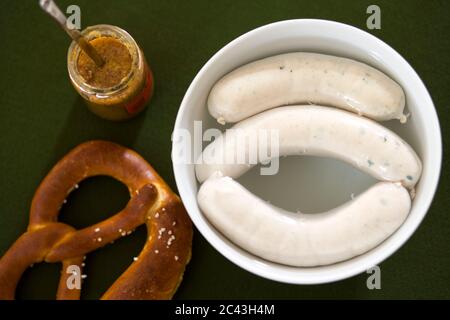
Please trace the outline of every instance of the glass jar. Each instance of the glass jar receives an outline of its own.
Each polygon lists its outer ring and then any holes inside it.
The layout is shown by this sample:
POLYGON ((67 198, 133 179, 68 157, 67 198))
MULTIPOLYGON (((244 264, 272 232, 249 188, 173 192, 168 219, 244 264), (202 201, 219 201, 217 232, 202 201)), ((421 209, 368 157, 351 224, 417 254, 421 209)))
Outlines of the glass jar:
POLYGON ((74 87, 85 101, 92 112, 101 117, 110 120, 123 120, 128 119, 136 115, 144 109, 146 104, 152 96, 154 83, 153 76, 142 51, 132 37, 125 31, 118 27, 110 25, 96 25, 83 29, 82 34, 94 47, 105 60, 105 65, 99 68, 86 55, 74 40, 69 48, 67 60, 69 76, 74 87), (108 60, 102 52, 110 55, 112 62, 108 64, 108 60))

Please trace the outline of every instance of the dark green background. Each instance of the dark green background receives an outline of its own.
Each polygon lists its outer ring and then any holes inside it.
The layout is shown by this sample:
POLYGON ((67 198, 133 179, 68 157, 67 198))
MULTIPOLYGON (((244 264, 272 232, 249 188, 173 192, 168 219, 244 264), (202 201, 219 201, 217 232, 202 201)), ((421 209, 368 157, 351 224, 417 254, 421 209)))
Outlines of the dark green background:
MULTIPOLYGON (((82 27, 103 23, 117 25, 130 32, 143 49, 154 72, 156 83, 155 95, 147 111, 135 119, 125 123, 113 123, 102 120, 90 113, 70 85, 66 68, 66 54, 70 41, 51 19, 41 12, 35 0, 3 0, 0 12, 0 173, 0 256, 27 227, 30 202, 36 187, 56 161, 77 144, 90 139, 107 139, 134 148, 147 159, 171 186, 175 188, 170 156, 171 143, 170 136, 180 102, 193 77, 208 59, 220 48, 236 37, 256 27, 279 20, 298 18, 317 18, 334 20, 350 24, 366 30, 366 6, 376 2, 382 9, 382 30, 369 31, 388 43, 409 61, 425 82, 435 103, 439 115, 444 141, 443 171, 438 192, 424 222, 407 244, 382 264, 382 290, 369 291, 366 287, 367 273, 331 285, 301 286, 282 284, 259 278, 235 266, 217 252, 196 232, 194 240, 193 257, 175 298, 294 298, 450 298, 450 232, 448 150, 449 98, 449 20, 450 7, 448 1, 300 1, 210 1, 105 1, 58 1, 62 8, 75 3, 82 8, 82 27)), ((82 187, 73 193, 61 214, 61 220, 78 227, 87 226, 116 212, 128 201, 126 188, 110 178, 95 178, 82 183, 82 187)), ((97 298, 130 263, 145 242, 145 231, 141 228, 134 234, 88 256, 86 272, 88 276, 83 294, 84 298, 97 298)), ((18 289, 18 298, 53 298, 59 275, 59 264, 40 264, 26 272, 18 289)))

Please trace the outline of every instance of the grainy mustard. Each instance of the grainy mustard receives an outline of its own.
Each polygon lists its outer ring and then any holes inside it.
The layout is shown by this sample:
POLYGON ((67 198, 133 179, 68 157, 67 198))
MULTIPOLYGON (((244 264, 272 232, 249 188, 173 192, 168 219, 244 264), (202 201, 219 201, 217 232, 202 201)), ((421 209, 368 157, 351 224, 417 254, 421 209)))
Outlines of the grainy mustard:
POLYGON ((153 77, 151 71, 146 62, 142 51, 130 35, 118 27, 106 25, 97 25, 86 29, 81 33, 93 46, 104 60, 105 64, 99 67, 73 42, 69 49, 68 56, 68 68, 71 81, 78 93, 83 97, 91 111, 103 118, 110 120, 123 120, 133 117, 143 110, 153 93, 153 77))

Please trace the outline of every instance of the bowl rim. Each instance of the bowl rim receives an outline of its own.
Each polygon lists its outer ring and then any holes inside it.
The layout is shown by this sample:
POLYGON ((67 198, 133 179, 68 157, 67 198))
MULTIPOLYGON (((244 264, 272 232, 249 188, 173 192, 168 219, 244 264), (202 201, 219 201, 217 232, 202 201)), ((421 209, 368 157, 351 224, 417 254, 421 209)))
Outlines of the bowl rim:
MULTIPOLYGON (((366 259, 359 262, 342 267, 339 272, 333 272, 325 271, 305 274, 299 270, 311 271, 319 267, 332 267, 336 265, 300 268, 296 272, 295 268, 271 262, 261 264, 256 259, 265 260, 256 256, 252 259, 239 252, 232 242, 224 240, 213 231, 214 227, 202 221, 202 215, 196 199, 187 199, 190 195, 188 186, 181 180, 182 172, 187 164, 178 164, 172 161, 175 180, 180 196, 192 221, 203 236, 217 251, 234 264, 254 274, 264 278, 284 283, 297 284, 318 284, 334 282, 357 275, 382 262, 404 245, 417 229, 426 215, 430 207, 438 186, 442 162, 442 140, 440 126, 435 106, 429 93, 423 81, 409 63, 394 49, 386 43, 372 34, 353 26, 336 21, 319 19, 291 19, 270 23, 251 30, 239 36, 218 50, 200 69, 189 86, 180 105, 174 125, 174 131, 180 127, 188 107, 187 101, 195 88, 198 81, 214 62, 228 50, 237 44, 256 34, 272 28, 285 25, 290 26, 302 27, 314 25, 323 27, 336 28, 365 38, 393 54, 406 68, 408 73, 413 77, 424 90, 424 97, 430 107, 429 116, 437 131, 436 139, 435 162, 436 160, 435 170, 431 172, 431 187, 427 191, 428 196, 423 199, 420 214, 413 222, 409 224, 409 229, 405 230, 405 223, 392 235, 397 234, 397 241, 392 243, 382 251, 378 253, 373 251, 376 247, 363 254, 366 259), (302 273, 302 275, 293 277, 293 273, 302 273), (293 270, 288 272, 280 268, 288 268, 293 270), (190 208, 193 201, 197 208, 190 208), (272 265, 268 269, 267 264, 272 265)), ((172 152, 177 149, 177 144, 172 140, 172 152)), ((351 261, 355 257, 345 261, 351 261)))

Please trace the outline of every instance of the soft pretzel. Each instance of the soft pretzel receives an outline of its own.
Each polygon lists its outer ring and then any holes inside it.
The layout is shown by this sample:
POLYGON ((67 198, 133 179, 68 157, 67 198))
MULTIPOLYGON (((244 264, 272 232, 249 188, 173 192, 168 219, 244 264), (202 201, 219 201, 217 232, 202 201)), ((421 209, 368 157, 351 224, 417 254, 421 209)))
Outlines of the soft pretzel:
POLYGON ((91 141, 79 145, 58 162, 41 183, 36 192, 32 201, 28 229, 12 246, 0 260, 0 299, 14 299, 16 286, 26 268, 36 262, 62 262, 63 266, 56 299, 80 299, 80 289, 69 289, 65 282, 71 274, 66 272, 71 265, 78 266, 82 270, 83 258, 86 254, 130 233, 137 227, 145 223, 148 231, 147 242, 137 258, 103 295, 101 299, 171 299, 181 281, 185 267, 191 257, 192 225, 179 198, 145 160, 134 151, 113 143, 104 141, 91 141), (84 179, 99 175, 111 176, 125 184, 130 191, 130 200, 124 209, 110 218, 89 227, 79 230, 57 221, 59 211, 68 195, 84 179))

